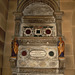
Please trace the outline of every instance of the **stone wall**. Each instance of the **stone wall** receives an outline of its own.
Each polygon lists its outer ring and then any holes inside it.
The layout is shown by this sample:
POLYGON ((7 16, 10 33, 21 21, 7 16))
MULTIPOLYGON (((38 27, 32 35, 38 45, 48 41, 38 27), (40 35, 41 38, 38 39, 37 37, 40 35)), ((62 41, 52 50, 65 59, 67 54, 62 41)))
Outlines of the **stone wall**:
POLYGON ((74 27, 75 23, 75 0, 61 0, 60 4, 61 10, 61 11, 65 11, 64 12, 63 18, 62 25, 63 36, 65 36, 65 59, 66 57, 65 62, 66 63, 65 66, 66 66, 65 75, 75 75, 74 70, 75 72, 75 62, 74 64, 75 57, 74 59, 75 55, 74 57, 75 53, 75 50, 74 52, 75 45, 74 47, 75 43, 74 39, 75 37, 75 25, 74 27))
MULTIPOLYGON (((60 3, 61 11, 64 11, 63 19, 62 24, 63 37, 64 35, 65 37, 64 41, 65 39, 65 54, 66 62, 65 60, 66 66, 65 75, 75 75, 74 70, 75 72, 75 61, 74 63, 75 59, 75 50, 74 52, 75 47, 74 44, 75 46, 75 39, 74 41, 75 35, 75 31, 74 33, 75 29, 75 0, 60 0, 61 2, 60 3)), ((3 75, 11 75, 11 71, 10 66, 9 58, 11 54, 11 46, 12 36, 14 35, 15 23, 13 12, 16 11, 17 4, 17 0, 9 0, 8 16, 7 25, 6 32, 5 41, 5 45, 4 49, 5 47, 4 52, 4 58, 3 62, 4 60, 3 67, 3 75)), ((1 18, 2 21, 1 21, 3 25, 2 24, 2 28, 5 32, 5 26, 3 26, 7 24, 4 22, 6 21, 2 22, 3 21, 1 18)), ((0 12, 5 11, 3 10, 1 11, 0 12)), ((1 0, 3 1, 5 0, 1 0)))
POLYGON ((7 15, 8 11, 7 13, 8 9, 7 11, 8 7, 8 0, 0 0, 0 75, 2 75, 2 71, 3 63, 3 56, 4 48, 5 36, 6 27, 7 21, 7 15))
POLYGON ((15 20, 14 22, 15 19, 13 13, 15 10, 16 12, 17 0, 9 0, 9 2, 8 7, 9 5, 8 9, 8 13, 7 24, 6 31, 5 42, 4 51, 3 64, 3 70, 2 75, 11 75, 11 71, 9 59, 11 55, 11 45, 12 37, 14 34, 14 30, 15 26, 14 28, 15 24, 15 20))

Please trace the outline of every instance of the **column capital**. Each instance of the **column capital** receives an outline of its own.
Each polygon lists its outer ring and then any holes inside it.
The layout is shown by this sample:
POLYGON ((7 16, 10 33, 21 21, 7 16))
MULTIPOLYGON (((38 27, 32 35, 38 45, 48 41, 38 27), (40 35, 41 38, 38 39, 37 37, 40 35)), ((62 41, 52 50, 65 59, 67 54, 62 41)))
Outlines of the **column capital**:
POLYGON ((59 12, 54 12, 54 17, 55 15, 56 20, 62 20, 62 15, 65 13, 62 11, 57 11, 59 12))
POLYGON ((21 18, 23 15, 23 13, 21 12, 13 12, 13 13, 15 16, 15 20, 21 20, 21 18))

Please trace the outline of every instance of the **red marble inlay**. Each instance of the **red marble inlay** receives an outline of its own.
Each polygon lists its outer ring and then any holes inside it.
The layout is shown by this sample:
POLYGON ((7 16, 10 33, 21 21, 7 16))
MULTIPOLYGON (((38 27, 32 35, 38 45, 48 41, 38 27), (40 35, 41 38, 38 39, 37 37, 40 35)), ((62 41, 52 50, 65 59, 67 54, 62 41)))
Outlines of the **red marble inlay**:
POLYGON ((31 30, 27 29, 26 32, 26 34, 30 34, 31 32, 31 30))
POLYGON ((22 53, 22 56, 26 56, 27 54, 26 50, 25 52, 24 50, 22 53))
POLYGON ((51 34, 51 30, 47 29, 46 32, 46 34, 51 34))

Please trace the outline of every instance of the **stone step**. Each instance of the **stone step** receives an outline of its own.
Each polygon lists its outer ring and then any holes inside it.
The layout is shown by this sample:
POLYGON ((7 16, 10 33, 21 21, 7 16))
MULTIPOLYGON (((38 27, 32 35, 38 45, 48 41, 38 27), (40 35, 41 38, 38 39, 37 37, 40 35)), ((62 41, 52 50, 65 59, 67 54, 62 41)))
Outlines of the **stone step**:
POLYGON ((43 73, 45 74, 39 73, 35 74, 37 73, 17 73, 17 75, 65 75, 63 74, 47 74, 43 73))

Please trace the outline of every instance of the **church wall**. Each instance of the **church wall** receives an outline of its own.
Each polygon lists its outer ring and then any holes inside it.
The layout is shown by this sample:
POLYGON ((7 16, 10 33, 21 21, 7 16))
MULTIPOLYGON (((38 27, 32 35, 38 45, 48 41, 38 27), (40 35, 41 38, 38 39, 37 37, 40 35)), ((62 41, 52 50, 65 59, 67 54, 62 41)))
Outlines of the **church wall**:
POLYGON ((9 6, 8 10, 8 14, 7 25, 6 32, 5 41, 4 54, 3 62, 4 60, 3 65, 3 70, 2 75, 11 75, 11 69, 9 59, 11 55, 11 42, 14 34, 15 24, 15 19, 13 13, 15 11, 16 11, 17 4, 17 0, 9 0, 9 5, 7 6, 9 6))
MULTIPOLYGON (((75 1, 73 0, 60 0, 61 2, 60 3, 61 11, 64 11, 64 13, 62 21, 62 33, 65 38, 64 37, 65 45, 65 57, 66 59, 65 64, 66 62, 65 67, 66 65, 65 75, 75 75, 75 71, 74 73, 75 69, 75 61, 74 63, 75 59, 75 49, 74 51, 75 47, 74 44, 75 46, 75 39, 74 41, 75 35, 75 1)), ((6 31, 5 42, 4 56, 4 58, 3 62, 4 60, 3 67, 3 75, 11 75, 11 71, 10 67, 9 58, 11 54, 11 45, 12 37, 14 34, 15 22, 14 18, 15 20, 13 13, 15 11, 16 11, 17 4, 17 0, 9 0, 8 16, 7 25, 6 31)), ((4 30, 5 25, 3 28, 4 30)))
POLYGON ((0 75, 2 74, 2 70, 3 62, 3 51, 4 47, 3 49, 4 45, 0 42, 0 75))
POLYGON ((8 4, 7 6, 8 2, 8 0, 0 0, 0 26, 5 32, 6 28, 6 21, 7 17, 8 7, 7 8, 8 4))
POLYGON ((75 45, 74 47, 75 43, 74 41, 75 33, 75 29, 74 25, 75 19, 74 20, 75 16, 74 18, 75 14, 74 15, 75 7, 75 1, 73 0, 61 0, 60 7, 61 5, 61 11, 64 11, 63 19, 62 24, 62 32, 64 37, 65 35, 65 59, 66 57, 65 62, 66 63, 65 66, 66 66, 65 75, 75 75, 75 71, 74 73, 75 69, 75 62, 74 64, 75 58, 74 59, 75 55, 74 57, 75 54, 75 49, 74 51, 75 45))
POLYGON ((75 68, 75 8, 74 8, 72 20, 72 30, 73 40, 73 44, 74 56, 74 70, 75 68))
POLYGON ((2 71, 3 63, 3 55, 4 49, 5 37, 6 26, 7 20, 7 13, 8 9, 7 11, 8 7, 7 8, 8 4, 8 0, 0 0, 0 75, 2 75, 2 71))

